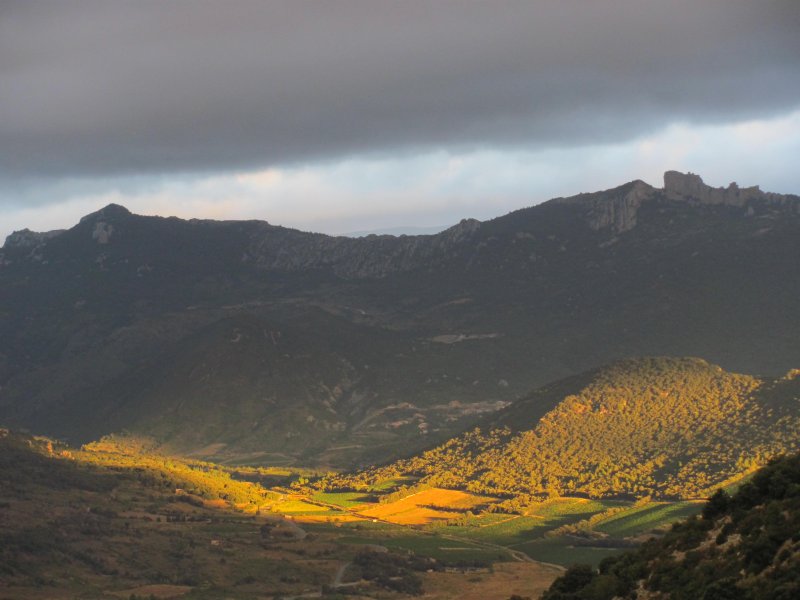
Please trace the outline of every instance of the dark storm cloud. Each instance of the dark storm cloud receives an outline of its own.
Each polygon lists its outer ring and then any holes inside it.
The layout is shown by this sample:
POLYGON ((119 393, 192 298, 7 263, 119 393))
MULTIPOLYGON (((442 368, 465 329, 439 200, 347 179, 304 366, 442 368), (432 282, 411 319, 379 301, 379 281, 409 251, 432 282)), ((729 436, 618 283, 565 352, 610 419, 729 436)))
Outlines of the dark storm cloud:
POLYGON ((572 145, 628 139, 675 121, 714 122, 775 114, 800 105, 800 5, 795 1, 680 0, 476 2, 458 1, 418 2, 348 1, 288 2, 73 2, 72 1, 0 3, 0 173, 6 183, 55 176, 87 176, 242 168, 335 157, 353 153, 390 152, 436 147, 572 145))

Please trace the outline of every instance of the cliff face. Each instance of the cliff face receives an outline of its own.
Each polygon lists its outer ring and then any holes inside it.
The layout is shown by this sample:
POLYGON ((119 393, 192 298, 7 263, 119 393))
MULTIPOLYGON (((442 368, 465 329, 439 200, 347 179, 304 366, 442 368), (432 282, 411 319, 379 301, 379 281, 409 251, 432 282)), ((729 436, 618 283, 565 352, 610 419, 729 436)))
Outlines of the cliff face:
POLYGON ((574 197, 558 200, 559 203, 576 206, 583 211, 583 218, 593 231, 607 230, 617 235, 631 230, 637 225, 639 212, 644 203, 662 201, 693 202, 703 205, 731 206, 744 209, 743 215, 750 216, 758 211, 774 211, 800 214, 800 196, 762 192, 758 186, 740 188, 733 182, 726 188, 714 188, 705 184, 699 175, 684 172, 668 171, 664 174, 664 189, 658 189, 638 180, 616 189, 592 194, 582 194, 574 197))
POLYGON ((595 231, 609 229, 616 234, 622 233, 633 229, 637 223, 637 215, 642 203, 654 197, 656 189, 642 181, 637 180, 622 188, 618 188, 611 193, 585 194, 561 200, 562 203, 578 206, 585 211, 584 218, 591 229, 595 231))

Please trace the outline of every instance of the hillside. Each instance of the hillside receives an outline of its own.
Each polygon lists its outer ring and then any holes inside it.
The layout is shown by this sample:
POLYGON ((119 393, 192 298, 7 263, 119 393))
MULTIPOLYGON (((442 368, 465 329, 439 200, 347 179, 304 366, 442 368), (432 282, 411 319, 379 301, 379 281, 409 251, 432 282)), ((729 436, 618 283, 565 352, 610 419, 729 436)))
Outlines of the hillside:
MULTIPOLYGON (((251 518, 230 510, 235 502, 248 506, 264 503, 269 495, 249 484, 232 480, 228 472, 163 458, 127 460, 118 454, 84 454, 45 439, 0 430, 0 505, 0 594, 5 598, 76 598, 155 597, 183 595, 199 584, 234 587, 247 571, 246 555, 260 555, 262 567, 259 582, 278 591, 293 589, 281 582, 277 568, 252 539, 259 526, 251 518), (224 548, 210 543, 219 537, 238 540, 224 548), (241 542, 250 539, 246 549, 241 542)), ((289 572, 303 572, 307 578, 324 580, 323 573, 296 565, 289 572)))
POLYGON ((605 559, 597 572, 587 567, 573 567, 541 596, 542 600, 609 600, 616 598, 691 600, 697 599, 788 600, 800 596, 800 457, 793 455, 775 461, 761 470, 732 496, 720 491, 711 498, 699 516, 677 524, 661 539, 650 541, 637 551, 605 559))
POLYGON ((130 437, 108 438, 78 450, 41 437, 0 430, 0 597, 12 599, 39 600, 179 598, 193 599, 333 596, 338 591, 359 597, 383 597, 389 590, 395 599, 414 597, 422 590, 438 600, 460 599, 464 589, 513 592, 525 589, 545 590, 560 570, 523 561, 512 562, 504 548, 466 541, 453 553, 452 540, 362 518, 324 506, 280 488, 265 489, 258 481, 285 484, 303 473, 270 469, 226 468, 158 453, 150 440, 130 437), (485 566, 481 584, 463 581, 463 574, 444 571, 477 562, 483 565, 498 563, 491 573, 485 566))
POLYGON ((705 498, 715 487, 737 479, 775 454, 800 450, 800 378, 797 371, 775 380, 730 373, 699 359, 651 358, 626 360, 543 388, 486 420, 482 426, 419 455, 355 475, 332 476, 325 484, 328 488, 359 488, 390 477, 413 476, 423 484, 497 495, 530 496, 584 495, 593 498, 614 497, 705 498), (542 405, 556 406, 541 416, 542 405))
MULTIPOLYGON (((610 190, 550 201, 485 222, 468 220, 433 236, 368 236, 356 239, 307 233, 255 221, 219 222, 137 216, 114 204, 87 216, 70 230, 40 234, 24 231, 10 235, 0 253, 0 422, 82 443, 122 429, 153 435, 170 450, 227 461, 347 467, 382 461, 434 445, 543 384, 632 355, 702 356, 733 371, 779 375, 800 363, 800 300, 800 199, 747 188, 710 188, 695 176, 670 172, 662 189, 637 181, 610 190)), ((543 400, 536 410, 542 414, 555 406, 543 400)))

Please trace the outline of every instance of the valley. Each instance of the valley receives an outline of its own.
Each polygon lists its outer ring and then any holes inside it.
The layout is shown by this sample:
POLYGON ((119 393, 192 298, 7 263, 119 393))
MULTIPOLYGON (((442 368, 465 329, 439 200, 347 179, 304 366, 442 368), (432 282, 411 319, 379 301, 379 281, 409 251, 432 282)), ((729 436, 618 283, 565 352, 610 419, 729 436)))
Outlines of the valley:
MULTIPOLYGON (((667 172, 663 189, 635 181, 610 190, 554 200, 486 222, 467 220, 434 236, 341 238, 307 233, 255 221, 221 222, 138 216, 115 204, 87 216, 72 229, 45 235, 23 230, 8 237, 0 258, 0 597, 37 599, 402 598, 421 595, 435 600, 524 597, 576 598, 570 589, 609 581, 629 591, 634 577, 614 567, 670 541, 708 512, 708 498, 750 489, 775 457, 800 453, 800 348, 797 344, 800 248, 800 197, 734 188, 709 188, 696 175, 667 172)), ((587 598, 611 599, 607 589, 587 598)))
POLYGON ((651 358, 623 361, 546 386, 507 408, 484 416, 477 428, 417 456, 365 470, 337 473, 286 466, 223 465, 167 453, 157 439, 120 433, 74 448, 53 440, 2 430, 1 443, 3 588, 13 597, 48 598, 184 597, 193 598, 335 597, 337 593, 375 598, 405 597, 420 593, 443 600, 498 590, 541 593, 572 564, 604 565, 612 557, 669 534, 673 523, 699 513, 716 489, 737 490, 774 454, 799 451, 800 393, 796 371, 774 381, 729 373, 698 359, 651 358), (542 416, 525 418, 537 427, 530 434, 522 418, 548 394, 557 407, 542 416), (591 462, 610 456, 621 466, 612 480, 606 480, 606 471, 591 462), (647 464, 642 453, 660 457, 656 463, 682 467, 650 469, 642 478, 635 469, 647 464), (540 440, 535 450, 520 451, 519 443, 540 440), (455 576, 470 582, 469 591, 451 583, 455 576), (558 457, 560 479, 553 479, 552 457, 558 457), (558 436, 549 441, 547 430, 558 421, 558 436), (551 445, 567 440, 572 452, 551 445), (607 445, 583 447, 585 438, 607 445), (619 421, 612 419, 609 406, 619 413, 619 421))
MULTIPOLYGON (((594 563, 632 544, 626 537, 646 532, 700 508, 695 504, 600 502, 577 498, 552 498, 516 515, 483 513, 477 507, 498 500, 445 489, 431 489, 390 502, 382 502, 400 482, 381 482, 374 491, 378 500, 350 494, 304 493, 292 485, 267 488, 241 479, 254 474, 152 453, 134 440, 97 443, 77 452, 46 440, 2 432, 2 445, 3 507, 2 562, 4 595, 32 598, 126 598, 130 597, 249 598, 304 596, 323 590, 328 596, 344 583, 370 596, 391 593, 393 578, 378 584, 359 562, 376 560, 436 598, 458 598, 465 590, 448 582, 468 576, 472 595, 491 590, 543 591, 576 557, 594 563), (617 537, 589 538, 610 524, 617 537), (643 510, 664 513, 641 519, 643 510)), ((313 474, 275 471, 257 475, 295 482, 313 474)))
POLYGON ((800 0, 569 1, 213 0, 0 0, 0 600, 800 600, 800 59, 800 0))

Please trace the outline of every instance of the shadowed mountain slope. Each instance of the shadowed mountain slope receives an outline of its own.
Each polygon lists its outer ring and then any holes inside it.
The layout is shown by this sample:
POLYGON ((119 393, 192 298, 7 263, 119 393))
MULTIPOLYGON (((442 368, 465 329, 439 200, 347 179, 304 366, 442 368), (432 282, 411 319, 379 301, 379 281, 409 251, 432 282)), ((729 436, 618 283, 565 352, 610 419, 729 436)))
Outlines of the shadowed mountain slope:
POLYGON ((433 236, 341 238, 301 232, 255 221, 220 222, 137 216, 114 204, 90 215, 68 231, 40 234, 24 231, 10 235, 0 253, 0 421, 81 442, 124 428, 154 432, 174 449, 224 458, 297 461, 344 466, 387 459, 400 447, 409 452, 449 437, 483 413, 498 409, 544 383, 631 355, 700 355, 733 370, 777 375, 800 363, 800 199, 747 188, 709 189, 696 176, 670 173, 662 190, 638 181, 611 190, 555 200, 482 223, 470 219, 433 236))

